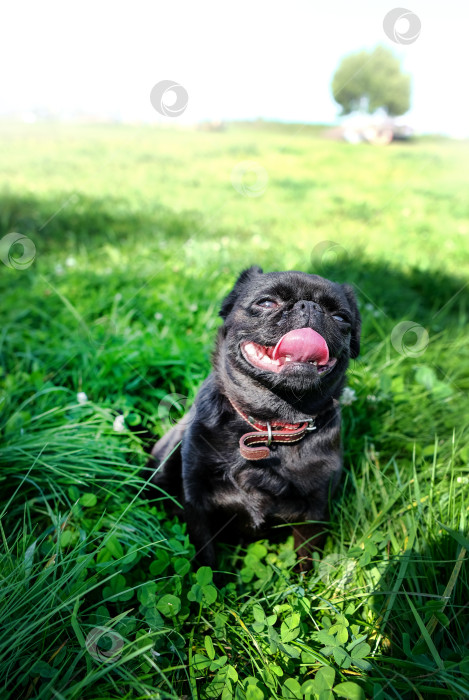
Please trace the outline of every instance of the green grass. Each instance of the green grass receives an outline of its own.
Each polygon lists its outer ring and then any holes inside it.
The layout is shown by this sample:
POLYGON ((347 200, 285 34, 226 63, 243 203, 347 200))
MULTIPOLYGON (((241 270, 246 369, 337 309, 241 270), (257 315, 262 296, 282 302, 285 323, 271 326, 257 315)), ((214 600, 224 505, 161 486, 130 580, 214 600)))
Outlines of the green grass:
MULTIPOLYGON (((0 263, 2 322, 0 334, 0 538, 0 696, 7 698, 247 698, 461 698, 469 694, 467 532, 469 350, 467 342, 469 259, 468 142, 426 140, 384 148, 356 147, 319 138, 317 130, 243 124, 218 133, 119 126, 5 125, 1 125, 0 237, 17 231, 35 242, 35 262, 21 271, 0 263), (292 540, 283 544, 257 543, 245 550, 221 546, 220 578, 193 563, 194 550, 181 523, 140 499, 145 458, 139 427, 160 436, 179 411, 168 408, 167 395, 178 394, 181 408, 192 401, 209 368, 219 305, 242 267, 255 263, 266 269, 299 269, 355 284, 363 317, 363 349, 348 373, 354 400, 343 408, 345 469, 338 495, 333 503, 326 551, 309 575, 296 574, 292 540), (258 197, 243 196, 231 184, 232 169, 244 161, 256 161, 269 175, 266 190, 258 197), (409 331, 399 346, 399 324, 410 320, 428 331, 418 354, 411 355, 416 336, 409 331), (125 415, 124 431, 117 432, 115 418, 125 415)), ((10 251, 14 263, 23 250, 17 243, 10 251)))

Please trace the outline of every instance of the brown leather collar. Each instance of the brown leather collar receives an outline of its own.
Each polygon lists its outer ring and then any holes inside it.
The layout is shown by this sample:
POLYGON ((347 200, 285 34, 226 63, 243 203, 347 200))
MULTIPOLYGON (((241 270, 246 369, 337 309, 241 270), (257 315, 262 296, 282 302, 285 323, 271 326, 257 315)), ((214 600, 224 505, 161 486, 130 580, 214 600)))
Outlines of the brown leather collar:
POLYGON ((317 429, 314 423, 316 416, 312 416, 305 422, 293 424, 280 421, 274 421, 265 423, 257 422, 245 413, 230 400, 233 407, 240 416, 250 425, 254 428, 256 432, 249 432, 243 435, 240 439, 240 452, 243 457, 248 460, 258 460, 268 458, 270 455, 269 445, 273 443, 292 443, 300 441, 307 432, 317 429), (260 445, 257 447, 252 447, 252 445, 260 445))

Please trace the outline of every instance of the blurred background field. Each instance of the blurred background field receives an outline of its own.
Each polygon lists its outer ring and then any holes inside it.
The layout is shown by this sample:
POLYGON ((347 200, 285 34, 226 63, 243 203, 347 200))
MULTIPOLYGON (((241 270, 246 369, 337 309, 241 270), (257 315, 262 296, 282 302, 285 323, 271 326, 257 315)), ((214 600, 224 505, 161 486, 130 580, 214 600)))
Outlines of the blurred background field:
MULTIPOLYGON (((126 232, 126 240, 143 238, 136 229, 147 224, 150 232, 141 243, 149 246, 157 237, 157 221, 166 215, 194 219, 184 241, 190 236, 201 249, 211 240, 219 260, 240 256, 238 265, 252 257, 240 244, 252 237, 261 251, 265 249, 276 266, 290 255, 285 262, 304 261, 318 241, 333 240, 348 248, 360 249, 369 257, 384 259, 402 268, 413 266, 458 272, 467 262, 467 174, 468 142, 427 138, 409 143, 394 143, 390 149, 356 148, 319 138, 327 129, 312 126, 260 124, 230 125, 224 131, 212 133, 190 129, 95 125, 2 125, 2 181, 5 192, 39 200, 46 209, 43 223, 73 195, 79 198, 73 205, 65 205, 60 213, 69 227, 63 239, 64 250, 87 235, 85 208, 95 203, 118 221, 133 215, 144 219, 126 232), (232 170, 244 162, 253 162, 265 169, 268 180, 262 196, 241 196, 232 185, 232 170), (289 244, 276 251, 280 242, 289 244)), ((51 234, 45 226, 40 240, 47 244, 51 234)), ((4 222, 7 228, 16 223, 14 219, 4 222)), ((112 244, 112 227, 108 232, 112 244)))
POLYGON ((469 218, 467 169, 469 142, 427 137, 381 149, 327 140, 321 127, 234 122, 221 131, 123 125, 1 124, 0 237, 16 231, 35 243, 34 262, 15 270, 23 248, 17 243, 9 250, 11 266, 1 265, 0 407, 3 552, 0 606, 4 628, 0 649, 4 698, 211 697, 260 699, 274 697, 462 697, 469 692, 467 645, 467 573, 464 567, 469 452, 467 447, 469 218), (269 270, 299 269, 355 284, 363 319, 363 350, 351 367, 344 407, 345 474, 332 513, 325 558, 306 579, 293 572, 293 545, 254 545, 247 551, 221 548, 225 584, 212 591, 211 574, 196 572, 184 527, 138 499, 144 455, 143 429, 157 437, 191 400, 209 369, 219 304, 242 269, 253 263, 269 270), (393 330, 407 320, 426 330, 429 342, 419 346, 413 331, 395 340, 393 330), (99 626, 106 628, 101 655, 92 649, 89 634, 99 626), (173 409, 164 399, 178 394, 173 409), (263 188, 254 190, 261 172, 263 188))

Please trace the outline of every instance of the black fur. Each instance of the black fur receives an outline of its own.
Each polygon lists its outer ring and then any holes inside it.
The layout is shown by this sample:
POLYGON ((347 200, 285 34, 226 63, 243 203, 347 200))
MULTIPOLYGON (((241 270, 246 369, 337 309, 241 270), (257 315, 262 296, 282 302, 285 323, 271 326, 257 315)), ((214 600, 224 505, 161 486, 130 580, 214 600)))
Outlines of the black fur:
POLYGON ((225 320, 219 331, 213 358, 213 370, 202 386, 190 413, 154 446, 148 468, 156 471, 151 481, 182 504, 190 535, 201 563, 215 566, 215 539, 227 541, 285 537, 293 530, 299 555, 307 561, 312 549, 320 545, 323 522, 328 516, 328 498, 338 484, 341 469, 340 414, 338 403, 350 357, 358 356, 360 340, 360 318, 352 288, 301 272, 275 272, 264 274, 260 268, 252 267, 243 272, 222 305, 220 315, 225 320), (337 358, 337 364, 322 377, 310 363, 293 363, 278 373, 254 367, 242 354, 240 344, 246 340, 273 347, 285 333, 308 325, 325 337, 331 356, 337 358), (250 428, 234 409, 231 400, 245 413, 263 423, 272 420, 298 423, 316 414, 316 428, 297 443, 271 445, 271 457, 255 461, 243 459, 239 450, 239 440, 250 428), (255 304, 266 296, 278 303, 278 308, 264 308, 255 304), (332 318, 339 313, 343 321, 332 318))

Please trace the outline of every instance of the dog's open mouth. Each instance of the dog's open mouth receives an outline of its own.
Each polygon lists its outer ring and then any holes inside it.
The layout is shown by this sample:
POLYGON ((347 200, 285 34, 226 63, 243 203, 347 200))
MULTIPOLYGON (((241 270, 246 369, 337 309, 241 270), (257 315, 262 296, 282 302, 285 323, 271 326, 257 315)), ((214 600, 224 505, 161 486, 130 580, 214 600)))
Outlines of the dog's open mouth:
POLYGON ((285 334, 278 342, 276 346, 263 346, 251 341, 244 342, 241 346, 242 353, 249 363, 258 368, 279 373, 287 366, 299 363, 313 365, 319 374, 329 371, 336 363, 338 359, 329 357, 329 350, 325 339, 313 329, 308 327, 295 329, 285 334))

